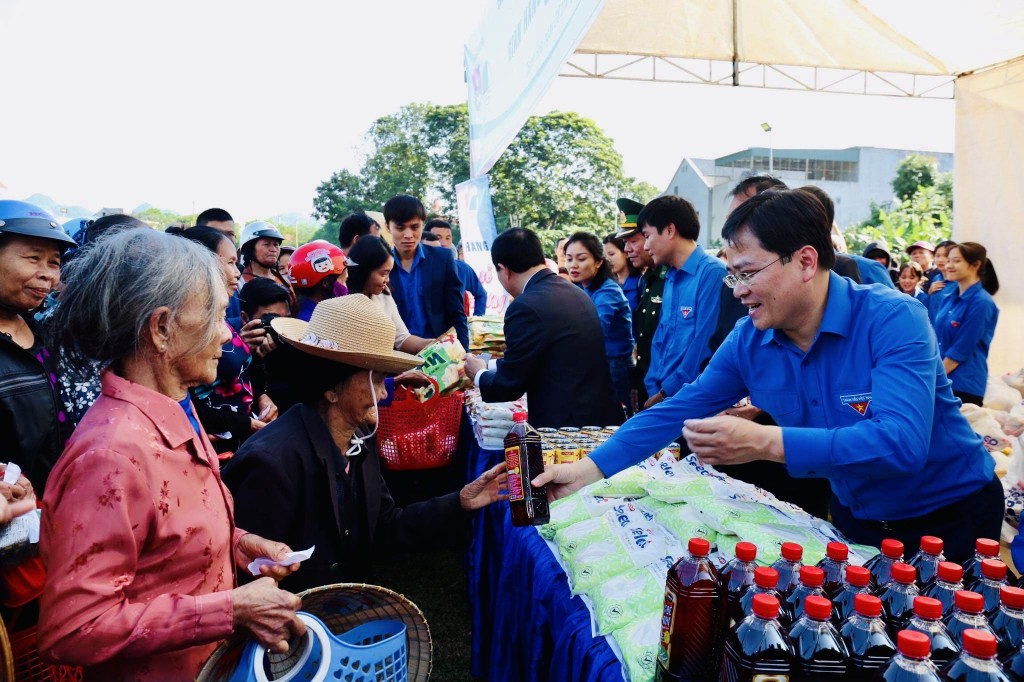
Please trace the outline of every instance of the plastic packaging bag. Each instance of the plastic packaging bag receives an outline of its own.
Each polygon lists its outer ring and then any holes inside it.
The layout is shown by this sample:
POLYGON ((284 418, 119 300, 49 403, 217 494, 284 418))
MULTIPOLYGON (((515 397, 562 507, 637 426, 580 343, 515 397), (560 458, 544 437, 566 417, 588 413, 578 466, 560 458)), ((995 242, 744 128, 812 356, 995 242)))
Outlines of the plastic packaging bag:
POLYGON ((633 570, 612 578, 596 588, 588 595, 593 604, 599 634, 607 635, 638 620, 647 619, 660 613, 664 602, 667 572, 679 557, 675 556, 666 556, 661 560, 639 569, 633 570))
POLYGON ((630 682, 652 682, 654 678, 661 630, 661 620, 659 614, 652 617, 636 621, 614 632, 612 636, 621 653, 630 682))
POLYGON ((570 496, 552 502, 550 506, 550 521, 538 530, 547 541, 553 539, 557 531, 583 521, 601 516, 613 506, 624 502, 624 498, 597 496, 581 491, 570 496))

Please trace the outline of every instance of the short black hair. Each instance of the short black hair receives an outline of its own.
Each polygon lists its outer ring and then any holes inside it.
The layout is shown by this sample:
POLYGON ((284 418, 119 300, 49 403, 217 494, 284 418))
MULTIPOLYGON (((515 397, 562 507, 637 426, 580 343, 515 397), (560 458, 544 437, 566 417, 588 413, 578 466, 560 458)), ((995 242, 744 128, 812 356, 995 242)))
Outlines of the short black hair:
POLYGON ((439 243, 441 240, 440 236, 433 233, 425 230, 422 236, 421 241, 431 243, 439 243))
POLYGON ((212 228, 205 226, 197 226, 184 229, 180 228, 170 227, 165 230, 168 233, 183 237, 200 244, 207 248, 212 253, 216 254, 221 242, 229 239, 224 233, 212 228))
POLYGON ((522 273, 534 267, 545 264, 545 258, 541 242, 534 232, 525 228, 510 228, 496 237, 491 247, 491 258, 494 265, 503 265, 510 271, 514 273, 522 273))
POLYGON ((386 223, 394 222, 401 225, 415 218, 426 220, 426 213, 424 205, 416 198, 409 195, 398 195, 389 199, 385 204, 383 208, 383 212, 386 223))
POLYGON ((112 234, 119 231, 142 227, 149 228, 148 224, 134 217, 124 214, 110 214, 91 221, 86 226, 82 240, 81 246, 89 245, 107 234, 112 234))
POLYGON ((339 227, 338 238, 339 246, 346 251, 350 248, 355 240, 369 234, 376 223, 374 219, 362 211, 356 211, 343 219, 339 227))
POLYGON ((798 190, 771 190, 751 197, 730 214, 722 230, 722 237, 731 244, 742 229, 747 229, 759 241, 763 248, 778 255, 786 262, 798 249, 809 245, 817 251, 819 267, 824 270, 831 269, 836 257, 831 240, 831 228, 822 205, 815 197, 807 192, 798 190))
POLYGON ((829 225, 830 230, 835 218, 835 205, 833 200, 824 190, 819 187, 811 185, 808 185, 797 189, 811 194, 819 200, 825 210, 829 225))
POLYGON ((211 208, 203 211, 198 215, 195 222, 196 226, 204 226, 211 222, 219 222, 234 221, 230 213, 223 209, 219 208, 211 208))
POLYGON ((696 211, 691 203, 677 195, 665 195, 656 198, 646 204, 638 215, 636 225, 641 228, 647 224, 656 228, 660 235, 669 224, 673 224, 680 236, 686 239, 696 240, 699 236, 700 226, 696 211))
POLYGON ((769 189, 788 189, 788 187, 783 181, 776 177, 768 175, 752 175, 740 181, 729 194, 729 196, 745 196, 752 188, 756 194, 759 194, 769 189))
POLYGON ((427 222, 424 227, 425 232, 430 230, 435 227, 446 229, 452 231, 453 229, 451 224, 446 220, 438 218, 434 218, 427 222))
POLYGON ((241 311, 251 320, 258 308, 281 302, 288 304, 290 311, 291 301, 289 291, 272 279, 263 277, 256 277, 244 284, 239 293, 241 311))

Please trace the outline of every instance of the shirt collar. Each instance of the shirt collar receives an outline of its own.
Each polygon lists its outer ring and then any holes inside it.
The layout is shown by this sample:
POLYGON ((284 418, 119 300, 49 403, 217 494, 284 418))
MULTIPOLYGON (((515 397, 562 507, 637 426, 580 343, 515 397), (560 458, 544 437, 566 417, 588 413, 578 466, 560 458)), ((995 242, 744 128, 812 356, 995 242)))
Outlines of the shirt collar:
MULTIPOLYGON (((815 340, 823 333, 830 333, 845 337, 849 336, 852 324, 851 280, 830 271, 827 297, 825 310, 815 340)), ((762 346, 774 340, 780 344, 782 339, 776 339, 775 328, 766 331, 762 340, 762 346)))
POLYGON ((690 274, 695 274, 699 266, 705 258, 705 253, 700 244, 697 244, 694 250, 680 269, 683 272, 690 274))
POLYGON ((336 462, 343 462, 342 451, 335 442, 326 423, 314 407, 300 402, 295 409, 299 410, 306 432, 313 444, 318 457, 324 459, 329 456, 336 462))
POLYGON ((171 448, 177 448, 198 436, 178 402, 167 396, 119 376, 109 369, 102 372, 102 394, 114 399, 129 403, 138 408, 151 422, 171 448))
POLYGON ((983 288, 979 279, 979 281, 972 285, 962 293, 959 290, 958 283, 952 282, 947 285, 956 287, 956 291, 954 293, 954 298, 957 300, 967 300, 979 296, 981 291, 983 288))
MULTIPOLYGON (((424 248, 425 249, 421 241, 417 246, 410 269, 410 272, 415 269, 420 262, 425 258, 424 248)), ((402 271, 401 263, 401 259, 396 247, 392 247, 393 255, 395 259, 397 267, 402 271)))

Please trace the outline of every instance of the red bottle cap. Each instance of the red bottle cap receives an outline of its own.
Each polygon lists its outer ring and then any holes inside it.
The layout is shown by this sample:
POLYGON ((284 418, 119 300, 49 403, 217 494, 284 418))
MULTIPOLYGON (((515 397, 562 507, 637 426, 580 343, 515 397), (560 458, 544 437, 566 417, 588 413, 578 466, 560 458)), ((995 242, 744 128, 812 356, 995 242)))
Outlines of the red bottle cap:
POLYGON ((984 611, 984 598, 981 594, 971 591, 962 590, 955 593, 955 606, 962 611, 966 613, 979 614, 984 611))
POLYGON ((1024 589, 1003 585, 1000 589, 1000 601, 1009 608, 1018 609, 1024 609, 1024 589))
POLYGON ((879 617, 882 612, 882 602, 878 597, 867 594, 857 594, 854 599, 854 608, 857 613, 863 616, 870 617, 879 617))
POLYGON ((848 559, 849 551, 848 546, 843 543, 835 542, 829 542, 826 547, 826 556, 834 561, 845 561, 848 559))
POLYGON ((735 551, 735 557, 741 561, 748 562, 756 560, 757 548, 753 543, 740 541, 736 544, 735 551))
POLYGON ((828 620, 831 616, 832 606, 832 602, 825 598, 815 595, 810 595, 804 602, 804 611, 806 615, 812 619, 822 621, 828 620))
POLYGON ((865 587, 869 585, 871 575, 869 570, 861 566, 849 566, 846 570, 846 581, 851 585, 857 587, 865 587))
POLYGON ((943 614, 943 608, 942 604, 939 600, 929 597, 917 596, 913 602, 913 608, 914 614, 922 618, 932 620, 936 620, 941 618, 943 614))
POLYGON ((908 564, 901 562, 897 562, 892 567, 891 573, 893 581, 905 584, 911 584, 915 582, 917 573, 917 569, 908 564))
POLYGON ((759 587, 767 589, 774 589, 778 586, 779 575, 777 570, 769 567, 756 567, 754 573, 754 583, 759 587))
POLYGON ((944 543, 942 539, 934 536, 922 536, 920 543, 920 549, 929 554, 937 555, 943 552, 944 547, 944 543))
POLYGON ((894 539, 883 539, 880 549, 882 554, 890 558, 897 559, 902 558, 904 551, 904 546, 902 542, 894 539))
POLYGON ((931 645, 931 641, 928 635, 920 632, 907 630, 901 630, 897 636, 897 648, 902 655, 913 658, 921 659, 926 658, 930 655, 931 645))
POLYGON ((995 637, 992 633, 983 630, 973 629, 968 629, 963 632, 962 637, 962 641, 964 648, 968 654, 980 658, 992 658, 996 656, 997 650, 997 641, 995 637))
POLYGON ((781 556, 788 561, 797 562, 802 560, 803 552, 802 546, 797 543, 789 542, 784 542, 781 546, 781 556))
POLYGON ((710 552, 710 544, 706 539, 700 538, 691 538, 688 542, 688 550, 691 555, 699 557, 707 556, 710 552))
POLYGON ((754 614, 762 618, 769 619, 777 618, 780 608, 780 604, 777 598, 771 595, 762 593, 754 596, 752 602, 752 609, 754 614))
POLYGON ((960 565, 953 562, 939 562, 937 570, 937 574, 940 579, 947 582, 955 583, 960 582, 963 578, 963 569, 960 565))
POLYGON ((981 555, 995 557, 999 555, 999 542, 995 540, 983 538, 976 539, 976 552, 981 555))
POLYGON ((1007 574, 1007 566, 1001 561, 997 559, 987 559, 982 561, 981 571, 983 576, 990 579, 999 581, 1005 579, 1007 574))
POLYGON ((810 587, 819 587, 823 585, 824 581, 824 572, 822 569, 812 566, 802 566, 800 570, 800 582, 804 585, 810 587))
POLYGON ((520 411, 514 411, 513 414, 513 419, 514 423, 522 422, 526 422, 528 418, 528 413, 520 411))

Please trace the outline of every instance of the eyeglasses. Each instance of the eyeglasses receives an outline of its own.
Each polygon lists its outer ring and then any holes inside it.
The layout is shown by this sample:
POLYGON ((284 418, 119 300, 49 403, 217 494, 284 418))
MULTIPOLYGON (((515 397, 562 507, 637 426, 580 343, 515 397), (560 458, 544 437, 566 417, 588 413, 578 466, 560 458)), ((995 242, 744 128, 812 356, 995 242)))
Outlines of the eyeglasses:
POLYGON ((728 275, 723 278, 724 284, 731 289, 734 289, 737 285, 742 284, 745 286, 749 286, 755 276, 772 265, 782 260, 781 256, 763 267, 754 271, 746 271, 728 275))

